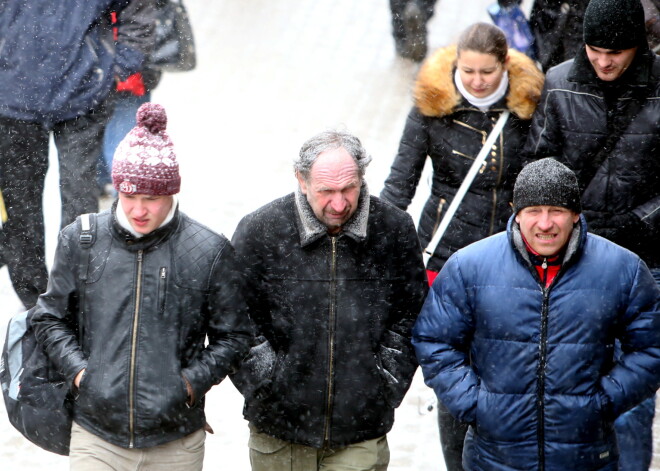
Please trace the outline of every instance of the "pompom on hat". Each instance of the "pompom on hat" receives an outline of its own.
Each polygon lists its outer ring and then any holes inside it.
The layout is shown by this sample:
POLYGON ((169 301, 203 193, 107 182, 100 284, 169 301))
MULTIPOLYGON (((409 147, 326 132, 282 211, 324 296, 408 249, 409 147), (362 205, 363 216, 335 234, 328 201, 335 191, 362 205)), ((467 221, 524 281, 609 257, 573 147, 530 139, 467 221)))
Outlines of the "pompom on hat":
POLYGON ((589 45, 606 49, 619 50, 629 49, 642 45, 646 40, 644 13, 640 0, 591 0, 586 8, 583 23, 584 42, 589 45))
POLYGON ((120 143, 114 155, 112 169, 112 179, 114 188, 118 191, 127 194, 141 194, 157 196, 163 196, 174 195, 180 191, 180 183, 179 166, 174 152, 173 145, 166 131, 167 117, 164 107, 153 103, 145 103, 138 110, 136 114, 137 124, 120 143))
POLYGON ((572 170, 554 159, 549 157, 529 163, 521 170, 515 182, 513 193, 513 205, 515 214, 526 207, 535 206, 554 206, 566 208, 576 213, 581 213, 580 192, 576 176, 572 170))

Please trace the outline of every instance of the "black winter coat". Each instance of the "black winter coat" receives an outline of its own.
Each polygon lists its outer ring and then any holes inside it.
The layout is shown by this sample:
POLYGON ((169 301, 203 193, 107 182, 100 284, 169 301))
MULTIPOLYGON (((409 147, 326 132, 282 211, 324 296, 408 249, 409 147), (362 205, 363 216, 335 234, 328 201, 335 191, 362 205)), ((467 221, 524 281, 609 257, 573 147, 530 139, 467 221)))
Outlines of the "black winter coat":
POLYGON ((607 99, 603 88, 583 50, 576 58, 551 69, 548 73, 542 98, 533 120, 525 152, 537 158, 553 156, 576 172, 579 181, 584 189, 582 197, 582 209, 616 215, 633 214, 642 220, 638 226, 621 230, 615 242, 639 254, 651 268, 660 267, 660 170, 660 57, 641 52, 620 80, 621 91, 611 99, 607 99), (615 128, 624 130, 617 143, 595 172, 589 170, 590 164, 615 128))
POLYGON ((33 317, 33 325, 38 339, 63 375, 72 382, 78 372, 86 368, 74 407, 74 420, 87 430, 109 442, 122 447, 151 447, 183 437, 203 427, 205 423, 204 394, 235 369, 249 349, 249 324, 233 249, 226 239, 178 212, 169 224, 137 240, 119 227, 109 210, 98 215, 97 239, 91 249, 87 283, 85 287, 81 342, 75 327, 75 311, 67 308, 76 304, 81 294, 78 277, 80 219, 62 230, 49 282, 48 291, 39 298, 33 317), (184 376, 194 391, 194 403, 188 407, 184 376))
POLYGON ((530 15, 529 23, 534 34, 539 61, 544 71, 566 60, 572 59, 583 44, 583 19, 589 0, 535 0, 530 15))
POLYGON ((392 428, 395 407, 399 405, 412 380, 417 365, 410 341, 410 331, 423 302, 427 289, 420 248, 412 221, 408 215, 375 197, 369 197, 364 186, 358 209, 339 235, 332 237, 315 217, 304 196, 291 194, 275 201, 247 216, 239 223, 233 238, 237 253, 247 270, 249 293, 248 304, 258 337, 243 367, 232 379, 245 398, 244 417, 260 431, 285 441, 314 447, 338 447, 382 436, 392 428))
POLYGON ((419 238, 424 248, 428 245, 453 198, 501 113, 508 108, 512 113, 483 167, 464 198, 428 264, 427 269, 438 271, 453 252, 475 241, 503 230, 511 213, 512 189, 517 175, 522 166, 521 151, 526 139, 531 117, 540 96, 543 80, 542 74, 528 57, 511 49, 508 67, 510 87, 505 98, 484 113, 463 99, 454 84, 456 47, 439 49, 427 60, 420 71, 415 88, 415 106, 409 114, 397 155, 380 196, 403 210, 407 209, 414 196, 428 155, 431 159, 433 174, 431 194, 424 207, 418 226, 419 238))

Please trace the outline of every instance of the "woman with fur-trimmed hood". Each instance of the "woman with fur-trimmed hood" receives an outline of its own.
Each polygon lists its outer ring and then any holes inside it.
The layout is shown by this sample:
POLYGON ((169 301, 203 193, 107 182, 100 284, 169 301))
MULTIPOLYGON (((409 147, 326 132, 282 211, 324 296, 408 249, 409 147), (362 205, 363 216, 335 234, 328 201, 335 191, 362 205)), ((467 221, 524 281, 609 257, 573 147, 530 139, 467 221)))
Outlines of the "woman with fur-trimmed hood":
MULTIPOLYGON (((502 112, 507 108, 511 115, 449 225, 426 268, 430 284, 451 254, 471 243, 505 229, 512 212, 510 205, 516 176, 523 166, 521 151, 525 143, 532 115, 539 101, 543 84, 543 75, 531 59, 519 52, 508 49, 504 33, 493 24, 477 23, 464 30, 456 45, 439 49, 424 62, 418 75, 414 89, 415 104, 408 117, 397 155, 380 196, 405 211, 413 198, 428 155, 431 159, 433 170, 431 194, 425 205, 418 226, 418 234, 423 248, 427 246, 458 189, 502 112)), ((438 403, 441 441, 448 471, 460 471, 463 440, 467 427, 455 421, 443 405, 438 403)))
POLYGON ((414 106, 408 117, 397 155, 380 196, 403 210, 407 209, 415 193, 427 156, 431 158, 433 169, 432 190, 419 222, 418 232, 423 248, 429 243, 451 201, 501 113, 507 108, 512 113, 484 165, 461 204, 426 269, 437 273, 452 253, 468 244, 505 229, 511 211, 510 206, 514 181, 523 164, 520 153, 526 139, 531 117, 539 100, 543 83, 543 75, 531 59, 517 51, 508 49, 503 31, 491 24, 477 23, 463 32, 457 45, 439 49, 423 63, 414 86, 414 106))

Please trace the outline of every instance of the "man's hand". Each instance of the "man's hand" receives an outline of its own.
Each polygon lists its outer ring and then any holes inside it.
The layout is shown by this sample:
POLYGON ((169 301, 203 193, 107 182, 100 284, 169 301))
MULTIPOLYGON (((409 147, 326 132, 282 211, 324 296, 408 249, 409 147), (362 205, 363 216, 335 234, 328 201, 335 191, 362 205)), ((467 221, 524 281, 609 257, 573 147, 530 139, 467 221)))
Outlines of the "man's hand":
POLYGON ((187 402, 188 405, 191 406, 194 404, 194 391, 190 383, 185 376, 182 376, 186 386, 187 396, 188 397, 187 402))
POLYGON ((83 369, 79 372, 78 372, 74 379, 74 386, 79 389, 80 383, 85 373, 86 369, 83 369))

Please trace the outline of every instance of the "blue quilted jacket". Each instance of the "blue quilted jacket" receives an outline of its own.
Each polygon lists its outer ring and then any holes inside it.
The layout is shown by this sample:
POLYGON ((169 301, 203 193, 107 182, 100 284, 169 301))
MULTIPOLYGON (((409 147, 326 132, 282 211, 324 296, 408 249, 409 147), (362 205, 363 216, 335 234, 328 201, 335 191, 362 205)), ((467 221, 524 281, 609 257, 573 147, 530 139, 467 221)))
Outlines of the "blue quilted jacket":
POLYGON ((451 256, 434 283, 414 328, 413 341, 426 381, 456 418, 471 425, 465 443, 463 463, 466 470, 533 470, 560 471, 617 470, 618 453, 613 425, 615 418, 655 392, 660 385, 660 293, 647 267, 636 255, 600 237, 587 233, 583 217, 571 236, 561 270, 548 288, 543 287, 525 249, 518 226, 511 218, 506 231, 473 244, 451 256), (615 339, 620 339, 623 354, 617 362, 614 352, 615 339))
POLYGON ((70 119, 88 113, 104 101, 114 86, 117 78, 124 80, 131 74, 141 70, 145 55, 153 46, 152 34, 155 10, 152 1, 146 0, 0 0, 0 116, 9 118, 50 124, 70 119), (115 41, 111 21, 111 12, 117 12, 117 36, 115 41))

